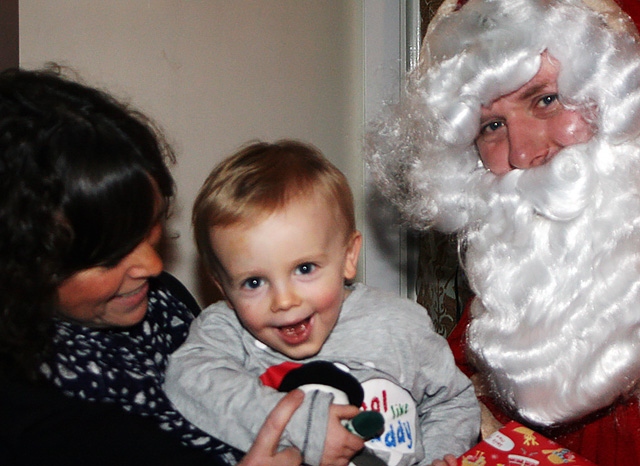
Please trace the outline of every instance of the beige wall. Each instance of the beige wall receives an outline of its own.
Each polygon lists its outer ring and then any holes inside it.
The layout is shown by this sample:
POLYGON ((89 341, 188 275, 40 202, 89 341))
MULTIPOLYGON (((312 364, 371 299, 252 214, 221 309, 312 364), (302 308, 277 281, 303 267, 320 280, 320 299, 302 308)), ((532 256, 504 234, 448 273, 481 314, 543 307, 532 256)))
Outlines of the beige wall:
POLYGON ((71 66, 88 82, 105 88, 117 95, 128 99, 159 122, 178 151, 179 161, 173 170, 178 184, 178 198, 169 231, 179 235, 167 265, 205 303, 212 299, 198 277, 189 216, 193 198, 206 175, 216 162, 247 140, 257 138, 269 140, 290 137, 306 140, 318 146, 347 174, 360 205, 362 201, 363 165, 360 151, 363 120, 363 73, 362 44, 363 0, 118 0, 100 1, 78 0, 20 0, 20 65, 28 68, 39 67, 49 60, 71 66))

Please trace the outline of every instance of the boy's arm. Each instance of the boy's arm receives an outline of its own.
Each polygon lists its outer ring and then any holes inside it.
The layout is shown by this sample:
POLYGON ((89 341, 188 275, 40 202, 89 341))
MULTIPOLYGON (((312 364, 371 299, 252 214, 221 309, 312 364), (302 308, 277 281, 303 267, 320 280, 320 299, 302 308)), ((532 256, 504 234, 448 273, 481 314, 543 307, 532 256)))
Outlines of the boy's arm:
MULTIPOLYGON (((262 384, 257 377, 243 365, 247 355, 242 345, 242 328, 233 315, 219 309, 214 311, 206 310, 193 322, 187 341, 171 356, 164 387, 168 396, 184 417, 207 433, 244 451, 249 450, 262 424, 284 394, 262 384)), ((326 434, 328 412, 332 397, 325 393, 307 394, 302 404, 293 415, 281 439, 281 446, 295 446, 301 451, 307 464, 316 465, 320 463, 326 434)))
POLYGON ((425 386, 424 395, 417 408, 425 453, 425 461, 421 464, 429 464, 435 459, 441 459, 446 454, 460 455, 477 443, 480 430, 480 408, 471 382, 455 365, 453 357, 445 340, 436 334, 424 340, 431 348, 423 348, 419 378, 425 386))

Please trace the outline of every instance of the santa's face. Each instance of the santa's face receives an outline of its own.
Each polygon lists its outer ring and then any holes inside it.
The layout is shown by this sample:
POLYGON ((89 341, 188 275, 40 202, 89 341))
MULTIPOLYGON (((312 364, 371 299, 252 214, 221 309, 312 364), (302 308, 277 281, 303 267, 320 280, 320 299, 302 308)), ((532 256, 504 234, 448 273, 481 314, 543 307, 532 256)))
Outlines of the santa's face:
POLYGON ((516 91, 494 101, 488 106, 481 109, 480 133, 476 140, 477 149, 485 167, 499 176, 517 168, 524 169, 544 164, 558 153, 562 148, 589 141, 593 134, 593 129, 581 114, 562 105, 558 98, 558 85, 559 63, 545 52, 542 56, 540 69, 533 79, 516 91))

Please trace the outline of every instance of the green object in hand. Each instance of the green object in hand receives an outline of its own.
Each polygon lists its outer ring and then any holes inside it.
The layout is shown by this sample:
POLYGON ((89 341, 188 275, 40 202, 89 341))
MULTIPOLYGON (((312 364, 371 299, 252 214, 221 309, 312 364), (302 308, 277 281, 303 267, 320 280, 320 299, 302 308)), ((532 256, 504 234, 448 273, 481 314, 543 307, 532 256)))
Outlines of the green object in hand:
POLYGON ((350 420, 345 422, 345 427, 351 432, 366 440, 377 437, 384 431, 384 417, 378 411, 363 411, 350 420))

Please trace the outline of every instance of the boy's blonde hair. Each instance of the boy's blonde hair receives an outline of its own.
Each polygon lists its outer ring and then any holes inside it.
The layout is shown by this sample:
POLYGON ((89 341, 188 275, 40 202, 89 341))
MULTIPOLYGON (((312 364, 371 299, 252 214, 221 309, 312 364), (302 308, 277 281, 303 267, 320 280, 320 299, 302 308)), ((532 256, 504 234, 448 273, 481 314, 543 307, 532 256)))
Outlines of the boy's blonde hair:
POLYGON ((346 177, 316 148, 308 144, 291 140, 282 140, 274 143, 258 142, 249 144, 214 168, 204 183, 194 203, 192 220, 197 249, 208 272, 215 276, 221 272, 220 265, 210 240, 210 231, 216 227, 226 227, 234 224, 257 221, 284 207, 288 202, 301 196, 318 194, 327 200, 327 207, 333 210, 337 223, 343 227, 346 241, 356 229, 353 196, 346 177))

